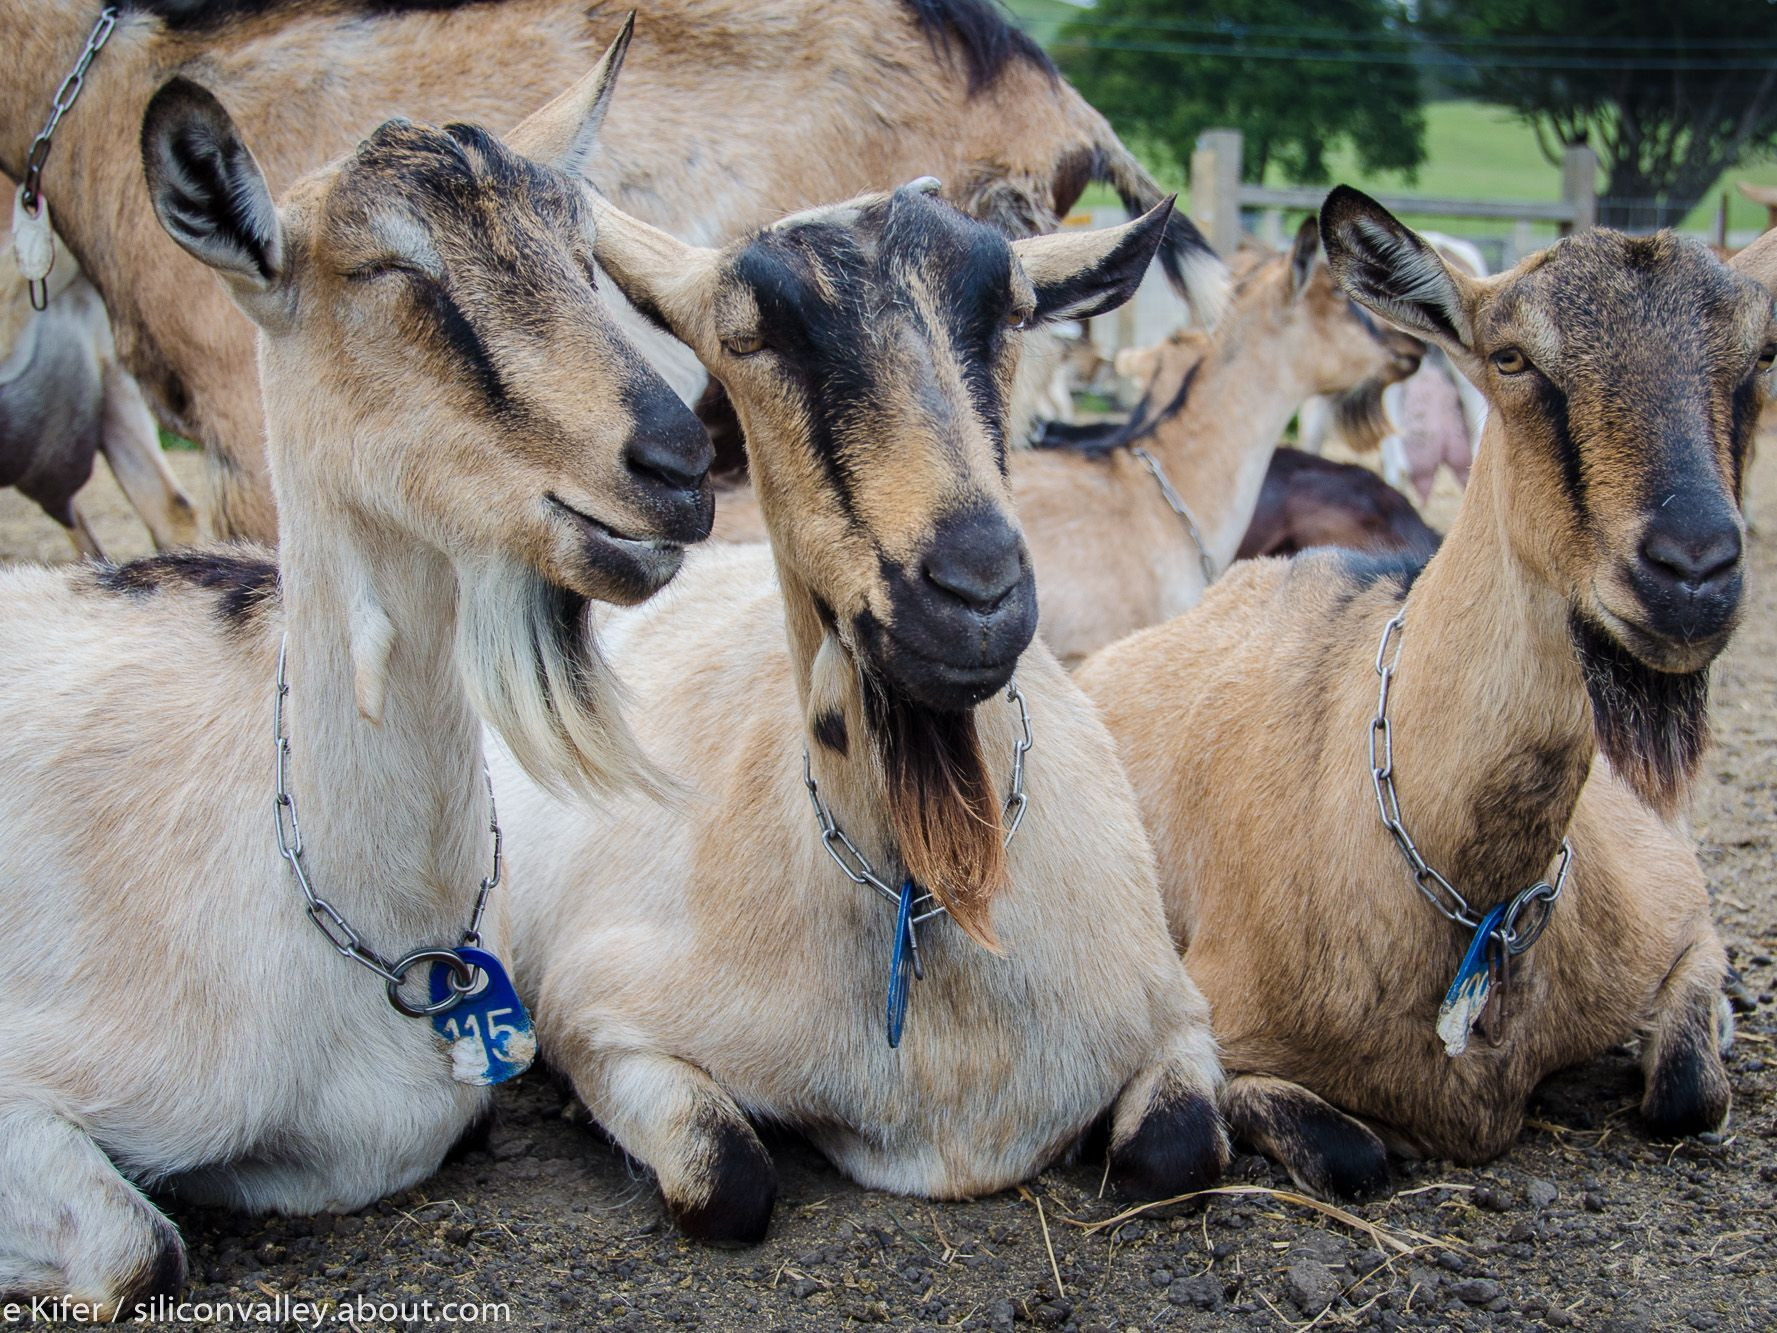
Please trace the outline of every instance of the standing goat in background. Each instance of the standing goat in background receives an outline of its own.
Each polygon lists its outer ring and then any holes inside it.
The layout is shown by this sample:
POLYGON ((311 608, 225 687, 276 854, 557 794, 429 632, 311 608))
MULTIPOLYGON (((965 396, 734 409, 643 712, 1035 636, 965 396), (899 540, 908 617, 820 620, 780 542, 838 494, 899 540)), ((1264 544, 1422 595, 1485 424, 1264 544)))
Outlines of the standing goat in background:
POLYGON ((496 789, 516 843, 515 956, 535 998, 540 1045, 620 1145, 654 1171, 672 1215, 694 1237, 752 1242, 764 1235, 775 1197, 775 1170, 749 1118, 795 1127, 863 1185, 944 1199, 990 1193, 1029 1178, 1108 1118, 1111 1177, 1139 1197, 1166 1197, 1213 1181, 1226 1162, 1207 1012, 1170 943, 1134 798, 1093 709, 1033 635, 1037 597, 1006 477, 1006 411, 1024 339, 1041 324, 1110 310, 1134 292, 1161 236, 1167 206, 1117 229, 1008 241, 914 186, 794 216, 720 252, 690 247, 602 205, 597 258, 630 298, 692 346, 727 387, 743 425, 772 545, 715 551, 690 562, 666 602, 602 620, 599 636, 631 694, 638 737, 692 792, 683 804, 561 802, 496 762, 496 789))
MULTIPOLYGON (((161 550, 193 544, 199 536, 195 513, 162 454, 157 429, 135 381, 119 363, 105 306, 59 238, 52 235, 55 252, 46 310, 33 310, 24 277, 18 271, 9 232, 0 229, 0 486, 16 487, 66 530, 77 552, 91 559, 104 555, 75 497, 91 476, 95 453, 103 453, 118 483, 161 550)), ((14 188, 0 176, 0 191, 10 198, 14 188)))
POLYGON ((0 572, 0 872, 8 909, 0 966, 0 1290, 119 1309, 182 1284, 184 1246, 141 1187, 204 1203, 286 1212, 349 1211, 425 1178, 489 1105, 488 1081, 523 1060, 527 1033, 503 1022, 499 1052, 408 1013, 481 975, 499 996, 491 955, 504 944, 499 911, 480 916, 500 866, 482 760, 483 719, 541 783, 603 793, 650 772, 613 707, 611 682, 579 621, 587 598, 636 601, 662 585, 710 522, 707 436, 620 333, 591 284, 593 222, 578 175, 616 66, 610 57, 581 84, 512 133, 533 162, 473 126, 384 125, 347 159, 300 182, 276 208, 253 158, 214 96, 177 78, 151 101, 140 141, 156 215, 260 326, 266 414, 285 537, 278 564, 235 548, 156 557, 122 566, 0 572))
POLYGON ((1741 606, 1740 469, 1777 360, 1772 292, 1671 233, 1635 238, 1600 229, 1567 239, 1492 280, 1466 278, 1374 202, 1342 186, 1321 213, 1332 268, 1344 287, 1379 315, 1437 342, 1490 399, 1487 436, 1456 522, 1429 563, 1328 552, 1243 564, 1192 612, 1098 653, 1078 673, 1117 737, 1154 839, 1173 931, 1208 996, 1231 1071, 1225 1106, 1232 1128, 1317 1192, 1360 1194, 1387 1181, 1385 1143, 1472 1164, 1503 1152, 1519 1131, 1528 1094, 1547 1074, 1640 1036, 1644 1119, 1659 1134, 1701 1133, 1721 1125, 1731 1098, 1717 1043, 1724 960, 1698 860, 1678 818, 1706 744, 1708 668, 1733 631, 1741 606))
MULTIPOLYGON (((183 71, 216 91, 257 146, 273 193, 350 147, 390 116, 474 121, 499 133, 574 79, 617 31, 622 8, 577 0, 118 0, 115 24, 56 135, 43 186, 59 228, 111 310, 119 349, 164 424, 203 444, 210 464, 209 526, 215 534, 272 541, 277 529, 266 468, 251 327, 152 222, 132 149, 144 106, 161 81, 183 71)), ((611 138, 588 157, 586 176, 635 215, 699 243, 716 244, 791 211, 934 171, 958 206, 1017 235, 1049 229, 1093 181, 1106 183, 1139 212, 1158 202, 1162 192, 1104 121, 990 0, 652 0, 611 138)), ((88 0, 0 0, 0 29, 11 41, 0 71, 0 169, 19 175, 57 87, 93 33, 100 6, 88 0)), ((1213 307, 1219 264, 1182 214, 1171 221, 1164 257, 1180 289, 1213 307)), ((704 377, 688 353, 622 312, 650 359, 692 396, 704 377)))

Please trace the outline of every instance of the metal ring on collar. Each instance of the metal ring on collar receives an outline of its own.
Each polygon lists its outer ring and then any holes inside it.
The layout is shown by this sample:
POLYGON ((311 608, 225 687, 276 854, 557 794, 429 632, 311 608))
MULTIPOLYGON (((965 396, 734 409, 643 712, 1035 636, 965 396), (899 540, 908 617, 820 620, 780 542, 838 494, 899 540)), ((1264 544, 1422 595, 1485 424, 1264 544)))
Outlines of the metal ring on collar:
POLYGON ((390 1003, 402 1014, 416 1018, 433 1016, 455 1007, 474 987, 479 970, 464 960, 454 950, 430 948, 414 951, 395 963, 390 970, 393 974, 386 983, 390 1003), (424 962, 444 964, 451 969, 450 992, 440 1000, 420 1005, 411 1004, 400 995, 400 988, 410 970, 424 962))

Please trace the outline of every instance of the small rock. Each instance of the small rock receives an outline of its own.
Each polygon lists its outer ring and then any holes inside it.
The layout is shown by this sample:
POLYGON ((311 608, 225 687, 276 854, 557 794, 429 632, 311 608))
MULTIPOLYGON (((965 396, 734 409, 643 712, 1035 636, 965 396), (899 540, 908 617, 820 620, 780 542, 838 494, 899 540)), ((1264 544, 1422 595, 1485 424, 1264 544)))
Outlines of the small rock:
POLYGON ((1505 1234, 1504 1239, 1509 1243, 1517 1244, 1532 1241, 1535 1237, 1535 1228, 1527 1221, 1520 1220, 1512 1225, 1505 1234))
POLYGON ((1594 1213, 1602 1213, 1605 1209, 1605 1200, 1599 1193, 1588 1191, 1582 1197, 1582 1204, 1586 1211, 1594 1213))
POLYGON ((1148 1280, 1151 1286, 1157 1288, 1166 1288, 1173 1282, 1174 1276, 1170 1270, 1163 1268, 1158 1268, 1151 1271, 1148 1276, 1148 1280))
POLYGON ((1342 1289, 1342 1283, 1325 1264, 1313 1259, 1301 1259, 1291 1264, 1285 1273, 1284 1284, 1286 1293, 1304 1314, 1316 1315, 1336 1300, 1342 1289))
POLYGON ((1473 1278, 1456 1283, 1452 1288, 1453 1293, 1462 1301, 1471 1305, 1485 1305, 1497 1299, 1503 1294, 1499 1284, 1491 1279, 1473 1278))
POLYGON ((1222 1280, 1206 1273, 1192 1278, 1183 1278, 1174 1282, 1167 1291, 1167 1298, 1170 1303, 1181 1308, 1189 1307, 1207 1311, 1221 1307, 1225 1299, 1225 1288, 1222 1280))
POLYGON ((1574 1317, 1569 1311, 1558 1306, 1552 1306, 1548 1311, 1545 1317, 1545 1322, 1551 1326, 1560 1328, 1571 1327, 1575 1322, 1574 1317))
POLYGON ((1509 1210, 1513 1204, 1499 1191, 1491 1187, 1481 1186, 1474 1191, 1472 1197, 1474 1204, 1479 1208, 1494 1212, 1504 1212, 1509 1210))
POLYGON ((1554 1183, 1545 1179, 1537 1178, 1530 1181, 1527 1191, 1528 1200, 1533 1208, 1543 1209, 1552 1205, 1559 1198, 1559 1191, 1554 1183))
POLYGON ((1437 1258, 1438 1265, 1447 1271, 1459 1274, 1467 1270, 1467 1258, 1458 1251, 1447 1249, 1440 1252, 1437 1258))

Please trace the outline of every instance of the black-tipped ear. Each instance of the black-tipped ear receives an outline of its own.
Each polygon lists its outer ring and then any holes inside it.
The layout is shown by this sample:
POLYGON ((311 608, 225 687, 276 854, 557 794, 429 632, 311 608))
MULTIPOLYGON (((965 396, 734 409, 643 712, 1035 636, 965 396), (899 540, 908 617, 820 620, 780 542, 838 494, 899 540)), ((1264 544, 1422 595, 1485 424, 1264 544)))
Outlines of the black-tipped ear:
POLYGON ((1290 298, 1292 302, 1299 297, 1311 279, 1322 254, 1319 223, 1315 217, 1309 216, 1299 227, 1290 251, 1290 298))
POLYGON ((1036 320, 1043 322, 1089 318, 1119 307, 1134 295, 1159 247, 1176 197, 1170 196, 1136 219, 1117 227, 1034 237, 1013 242, 1013 248, 1037 295, 1036 320))
POLYGON ((1324 203, 1320 217, 1321 238, 1332 275, 1352 298, 1396 325, 1439 343, 1449 352, 1464 356, 1474 345, 1469 296, 1474 284, 1469 278, 1453 273, 1431 246, 1371 198, 1343 184, 1335 188, 1324 203))
POLYGON ((160 88, 148 105, 142 128, 141 150, 149 194, 159 220, 171 237, 196 258, 249 289, 267 290, 277 282, 282 268, 281 232, 276 211, 261 170, 238 135, 229 114, 208 90, 185 78, 175 77, 160 88))

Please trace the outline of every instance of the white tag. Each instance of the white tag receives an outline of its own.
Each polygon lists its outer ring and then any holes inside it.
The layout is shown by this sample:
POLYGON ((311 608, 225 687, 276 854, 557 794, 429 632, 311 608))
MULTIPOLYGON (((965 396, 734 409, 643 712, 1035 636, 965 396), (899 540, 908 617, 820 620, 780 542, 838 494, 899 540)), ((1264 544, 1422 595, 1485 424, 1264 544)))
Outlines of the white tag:
POLYGON ((47 279, 55 259, 55 246, 47 201, 40 196, 35 216, 26 206, 24 188, 21 184, 15 196, 12 221, 12 242, 16 263, 21 274, 28 282, 37 283, 47 279))

